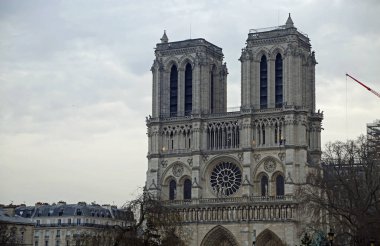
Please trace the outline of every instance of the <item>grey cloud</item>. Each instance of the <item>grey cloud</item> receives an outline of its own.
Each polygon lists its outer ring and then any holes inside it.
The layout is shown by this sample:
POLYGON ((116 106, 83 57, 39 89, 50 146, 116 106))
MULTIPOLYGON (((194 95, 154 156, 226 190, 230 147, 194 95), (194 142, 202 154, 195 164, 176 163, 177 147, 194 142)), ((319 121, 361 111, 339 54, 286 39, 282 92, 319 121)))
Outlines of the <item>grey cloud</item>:
POLYGON ((120 206, 137 187, 144 184, 146 164, 146 129, 144 120, 151 110, 151 74, 149 70, 154 58, 154 48, 165 28, 171 41, 190 38, 190 24, 192 38, 202 37, 222 47, 229 71, 228 84, 228 107, 240 105, 240 53, 245 44, 249 29, 280 25, 284 23, 290 11, 297 28, 309 35, 319 63, 317 67, 317 104, 325 113, 323 142, 357 136, 365 131, 365 123, 372 122, 379 114, 378 99, 351 81, 345 82, 344 72, 351 72, 380 92, 378 73, 380 42, 379 20, 380 5, 378 1, 281 0, 260 2, 247 0, 231 1, 198 1, 172 0, 154 1, 94 0, 64 1, 17 1, 7 0, 0 3, 0 129, 0 169, 0 202, 12 201, 33 203, 40 198, 49 201, 64 199, 75 202, 79 200, 93 200, 116 201, 120 206), (24 186, 36 187, 37 192, 29 195, 24 186), (5 184, 15 187, 12 194, 2 188, 5 184), (91 185, 97 178, 103 181, 104 187, 91 185), (61 198, 49 189, 61 190, 61 198), (64 177, 55 179, 56 172, 64 173, 64 177), (16 178, 23 180, 20 185, 15 182, 16 178))

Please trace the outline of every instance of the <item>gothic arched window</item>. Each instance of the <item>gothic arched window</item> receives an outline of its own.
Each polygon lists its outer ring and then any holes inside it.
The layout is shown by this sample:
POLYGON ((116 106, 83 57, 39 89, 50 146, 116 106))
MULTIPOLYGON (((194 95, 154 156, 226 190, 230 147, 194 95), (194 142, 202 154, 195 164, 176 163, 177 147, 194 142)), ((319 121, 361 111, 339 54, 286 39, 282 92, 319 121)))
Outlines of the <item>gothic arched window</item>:
POLYGON ((190 179, 186 179, 184 182, 183 193, 184 191, 183 197, 185 200, 190 199, 191 199, 191 190, 192 186, 191 181, 190 179))
POLYGON ((215 86, 215 75, 216 71, 215 64, 212 68, 211 72, 210 73, 210 108, 212 113, 216 112, 215 111, 214 106, 215 108, 214 102, 215 86))
POLYGON ((284 196, 284 177, 282 175, 278 175, 276 178, 276 196, 284 196))
POLYGON ((177 68, 174 64, 171 69, 170 76, 170 116, 176 116, 177 114, 177 108, 178 100, 177 102, 178 92, 178 73, 177 68))
POLYGON ((192 69, 191 64, 188 63, 186 66, 185 71, 185 115, 190 115, 192 110, 192 69))
POLYGON ((268 87, 267 82, 268 78, 267 77, 267 59, 265 55, 263 55, 261 59, 260 66, 260 108, 267 108, 267 102, 268 104, 267 95, 268 87))
POLYGON ((278 108, 282 107, 283 103, 283 76, 282 78, 283 70, 283 65, 282 58, 281 54, 277 54, 275 62, 275 107, 278 108))
POLYGON ((265 175, 264 174, 261 178, 261 196, 267 196, 268 194, 268 177, 265 175))
POLYGON ((169 200, 174 200, 176 196, 176 182, 175 180, 171 180, 169 184, 169 200))

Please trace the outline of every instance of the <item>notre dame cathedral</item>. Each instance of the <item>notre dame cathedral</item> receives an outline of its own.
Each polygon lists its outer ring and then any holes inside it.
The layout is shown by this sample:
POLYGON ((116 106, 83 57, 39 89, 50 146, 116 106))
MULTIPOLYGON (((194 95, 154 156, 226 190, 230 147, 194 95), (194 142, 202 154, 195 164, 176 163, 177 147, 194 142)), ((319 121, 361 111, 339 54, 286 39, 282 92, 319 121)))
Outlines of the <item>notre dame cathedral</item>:
POLYGON ((189 245, 253 245, 299 245, 304 228, 302 223, 305 219, 299 212, 296 193, 297 187, 305 183, 307 174, 321 161, 321 123, 324 115, 315 109, 315 56, 307 35, 298 31, 289 15, 285 25, 272 28, 250 30, 240 58, 241 66, 241 102, 240 111, 227 112, 227 69, 221 48, 201 38, 170 42, 165 32, 155 50, 155 58, 152 68, 152 115, 147 119, 148 135, 148 164, 146 189, 166 204, 179 211, 184 223, 189 245))

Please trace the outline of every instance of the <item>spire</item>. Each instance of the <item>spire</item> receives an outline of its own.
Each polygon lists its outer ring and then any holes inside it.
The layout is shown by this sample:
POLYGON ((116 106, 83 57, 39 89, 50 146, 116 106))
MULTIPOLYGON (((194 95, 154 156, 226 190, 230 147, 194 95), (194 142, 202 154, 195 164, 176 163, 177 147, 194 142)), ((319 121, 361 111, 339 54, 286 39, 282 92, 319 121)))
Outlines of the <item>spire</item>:
POLYGON ((162 43, 168 43, 168 38, 166 34, 166 30, 164 30, 164 33, 161 39, 160 38, 161 42, 162 43))
POLYGON ((294 27, 294 24, 291 17, 291 16, 290 12, 289 15, 285 25, 287 28, 294 27))

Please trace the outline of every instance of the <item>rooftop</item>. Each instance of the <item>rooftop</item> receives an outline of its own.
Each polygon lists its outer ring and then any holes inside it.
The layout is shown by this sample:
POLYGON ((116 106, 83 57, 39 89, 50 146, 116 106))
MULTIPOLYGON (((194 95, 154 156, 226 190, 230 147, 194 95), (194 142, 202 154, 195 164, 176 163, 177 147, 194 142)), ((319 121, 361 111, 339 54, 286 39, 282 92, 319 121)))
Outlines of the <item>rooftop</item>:
POLYGON ((0 220, 1 222, 5 222, 15 224, 29 224, 34 225, 34 223, 29 219, 27 219, 17 215, 13 216, 8 215, 4 210, 0 209, 0 220))
POLYGON ((309 43, 310 39, 309 41, 308 35, 300 31, 295 27, 290 15, 289 13, 289 16, 285 24, 285 25, 264 28, 254 29, 250 29, 249 32, 248 36, 248 40, 253 40, 279 37, 289 35, 296 35, 303 41, 307 43, 309 43))
POLYGON ((129 218, 133 219, 133 215, 131 211, 124 209, 119 209, 115 206, 111 206, 107 205, 102 206, 95 204, 89 205, 83 202, 79 202, 78 204, 67 204, 63 202, 59 202, 61 203, 51 205, 47 204, 38 204, 35 206, 23 206, 17 207, 15 211, 16 215, 26 218, 43 217, 52 217, 77 216, 100 217, 118 219, 124 219, 129 218))
POLYGON ((183 40, 181 41, 169 42, 165 31, 163 36, 161 39, 162 42, 157 44, 156 49, 156 51, 162 51, 187 48, 193 47, 197 47, 201 46, 207 48, 209 51, 214 52, 219 55, 223 56, 222 50, 223 49, 209 42, 202 38, 192 39, 183 40))

